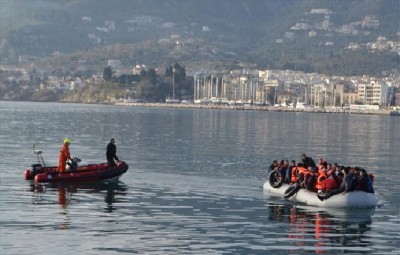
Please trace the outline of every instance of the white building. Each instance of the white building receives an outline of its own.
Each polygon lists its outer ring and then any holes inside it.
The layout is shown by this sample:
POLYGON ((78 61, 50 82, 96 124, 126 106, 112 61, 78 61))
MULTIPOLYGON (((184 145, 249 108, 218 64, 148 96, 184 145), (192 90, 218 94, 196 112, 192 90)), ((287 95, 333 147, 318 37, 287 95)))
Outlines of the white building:
POLYGON ((388 87, 386 84, 382 84, 377 81, 371 81, 370 83, 366 84, 358 84, 357 88, 358 90, 357 94, 358 100, 364 104, 371 105, 373 105, 386 106, 388 102, 388 87))

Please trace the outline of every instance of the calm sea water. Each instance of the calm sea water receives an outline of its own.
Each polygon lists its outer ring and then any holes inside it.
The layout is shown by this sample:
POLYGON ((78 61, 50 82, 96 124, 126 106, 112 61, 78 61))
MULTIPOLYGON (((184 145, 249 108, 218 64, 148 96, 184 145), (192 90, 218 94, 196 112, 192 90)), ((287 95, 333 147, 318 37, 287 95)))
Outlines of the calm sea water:
POLYGON ((123 107, 94 105, 39 103, 0 102, 0 254, 257 254, 399 254, 400 210, 399 152, 400 144, 400 117, 267 112, 123 107), (266 179, 266 167, 274 159, 299 159, 303 151, 315 159, 322 157, 341 164, 363 166, 376 175, 375 187, 380 206, 371 210, 330 210, 290 203, 263 193, 262 186, 266 179), (24 180, 23 171, 36 161, 31 145, 42 150, 46 165, 55 165, 62 142, 65 136, 71 137, 71 154, 82 159, 81 164, 105 162, 105 148, 110 137, 116 137, 118 156, 129 164, 130 168, 117 182, 59 186, 34 185, 24 180))

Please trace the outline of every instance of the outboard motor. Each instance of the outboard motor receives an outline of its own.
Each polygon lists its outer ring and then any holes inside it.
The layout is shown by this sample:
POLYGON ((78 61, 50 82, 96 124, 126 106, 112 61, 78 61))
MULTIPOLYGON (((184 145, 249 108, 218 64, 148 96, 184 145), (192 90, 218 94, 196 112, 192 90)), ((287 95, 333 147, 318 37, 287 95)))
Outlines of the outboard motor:
POLYGON ((41 170, 42 168, 42 164, 33 164, 31 165, 32 169, 33 172, 37 172, 41 170))
POLYGON ((39 163, 37 164, 32 164, 30 169, 27 169, 25 172, 25 179, 28 180, 32 179, 35 175, 41 172, 43 166, 41 166, 43 165, 39 163))

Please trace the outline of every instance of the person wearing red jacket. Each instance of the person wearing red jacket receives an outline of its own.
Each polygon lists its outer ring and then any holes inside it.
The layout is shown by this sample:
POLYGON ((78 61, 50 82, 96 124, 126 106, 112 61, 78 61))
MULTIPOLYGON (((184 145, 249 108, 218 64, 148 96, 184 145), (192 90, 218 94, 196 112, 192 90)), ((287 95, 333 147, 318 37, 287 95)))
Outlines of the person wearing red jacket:
POLYGON ((66 172, 66 168, 67 160, 72 160, 69 149, 69 145, 71 141, 69 138, 65 138, 64 141, 63 145, 60 151, 59 156, 58 172, 62 173, 66 172))

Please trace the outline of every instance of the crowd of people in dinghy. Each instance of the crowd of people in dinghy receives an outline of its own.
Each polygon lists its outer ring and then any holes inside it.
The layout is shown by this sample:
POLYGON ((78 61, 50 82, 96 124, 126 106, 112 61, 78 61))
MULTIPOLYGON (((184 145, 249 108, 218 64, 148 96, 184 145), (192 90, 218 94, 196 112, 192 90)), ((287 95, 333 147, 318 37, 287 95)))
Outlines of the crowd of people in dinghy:
POLYGON ((370 193, 374 193, 373 184, 374 176, 361 167, 353 166, 342 166, 335 163, 329 163, 320 158, 318 166, 313 159, 305 154, 301 154, 301 162, 296 163, 295 159, 291 161, 285 160, 274 160, 272 164, 269 167, 269 180, 271 187, 278 188, 285 183, 291 186, 285 191, 285 198, 288 198, 295 194, 301 188, 316 192, 319 199, 321 200, 325 200, 334 195, 342 193, 343 194, 353 191, 358 190, 370 193))

